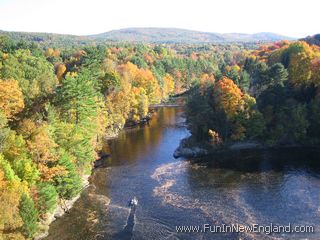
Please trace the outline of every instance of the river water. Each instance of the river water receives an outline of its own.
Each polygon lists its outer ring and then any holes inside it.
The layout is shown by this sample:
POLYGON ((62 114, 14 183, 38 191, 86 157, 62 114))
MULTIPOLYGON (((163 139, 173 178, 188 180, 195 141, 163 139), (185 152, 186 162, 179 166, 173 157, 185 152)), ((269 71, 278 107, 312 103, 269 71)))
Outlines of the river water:
POLYGON ((112 155, 104 161, 102 166, 94 170, 89 187, 85 190, 70 212, 51 224, 47 240, 134 239, 140 240, 175 239, 320 239, 320 155, 316 150, 296 149, 289 149, 278 151, 269 151, 253 153, 239 152, 229 156, 218 156, 200 159, 195 162, 187 159, 174 159, 172 156, 181 139, 189 135, 184 125, 183 109, 176 107, 161 107, 156 113, 148 125, 123 131, 118 138, 108 141, 107 145, 112 155), (250 226, 254 224, 271 225, 312 225, 316 233, 215 233, 211 232, 199 233, 177 233, 176 226, 188 225, 201 226, 218 226, 236 224, 240 226, 250 226), (130 209, 127 202, 134 196, 138 197, 139 203, 136 209, 130 209))

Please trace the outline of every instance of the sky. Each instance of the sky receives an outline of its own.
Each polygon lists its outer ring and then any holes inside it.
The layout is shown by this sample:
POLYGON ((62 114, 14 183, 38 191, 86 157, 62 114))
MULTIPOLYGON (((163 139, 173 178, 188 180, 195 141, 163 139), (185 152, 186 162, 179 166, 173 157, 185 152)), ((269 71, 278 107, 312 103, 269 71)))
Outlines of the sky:
POLYGON ((117 29, 132 27, 162 27, 181 28, 201 31, 221 33, 228 33, 232 32, 243 33, 272 32, 292 37, 303 37, 320 33, 319 16, 320 0, 0 0, 0 30, 15 31, 61 33, 65 34, 84 35, 95 34, 117 29))

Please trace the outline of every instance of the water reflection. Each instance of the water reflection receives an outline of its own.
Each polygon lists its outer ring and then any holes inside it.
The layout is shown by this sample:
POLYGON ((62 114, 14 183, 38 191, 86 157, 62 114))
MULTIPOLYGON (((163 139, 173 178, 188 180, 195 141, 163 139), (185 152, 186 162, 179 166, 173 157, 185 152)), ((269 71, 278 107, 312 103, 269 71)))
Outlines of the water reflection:
MULTIPOLYGON (((121 132, 117 138, 107 143, 113 155, 109 158, 107 163, 110 165, 117 165, 132 164, 137 161, 141 161, 141 159, 152 156, 153 153, 162 140, 163 135, 165 130, 171 127, 175 127, 177 115, 176 114, 176 108, 167 108, 165 111, 161 110, 155 112, 153 117, 149 123, 143 126, 137 127, 132 128, 125 131, 121 132)), ((165 141, 170 141, 170 139, 166 139, 165 141)), ((175 141, 174 144, 178 144, 175 141)))

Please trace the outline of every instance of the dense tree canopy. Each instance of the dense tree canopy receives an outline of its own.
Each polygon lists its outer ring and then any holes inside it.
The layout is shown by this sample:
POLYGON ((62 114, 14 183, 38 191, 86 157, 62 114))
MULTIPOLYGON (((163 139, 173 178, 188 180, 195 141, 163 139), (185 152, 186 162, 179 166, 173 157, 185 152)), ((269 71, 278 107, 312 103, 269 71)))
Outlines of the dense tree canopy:
POLYGON ((319 65, 319 57, 320 51, 319 47, 310 45, 302 41, 295 42, 281 42, 261 47, 257 50, 253 50, 249 56, 243 61, 238 62, 236 68, 227 67, 225 72, 228 77, 223 77, 205 90, 208 97, 203 98, 203 89, 197 87, 189 100, 188 109, 188 115, 189 127, 194 136, 203 136, 200 138, 209 139, 218 136, 227 143, 242 140, 254 140, 273 145, 278 144, 305 143, 314 144, 319 142, 320 136, 317 130, 319 116, 317 112, 319 93, 318 85, 319 65), (198 105, 207 106, 205 111, 200 108, 193 109, 194 104, 198 105), (195 125, 207 127, 193 129, 195 125), (204 113, 210 118, 200 118, 204 113))
POLYGON ((59 198, 70 199, 76 196, 82 188, 81 176, 90 173, 93 163, 96 159, 106 136, 114 136, 127 124, 143 122, 148 115, 150 104, 155 104, 165 101, 173 95, 188 92, 189 97, 186 109, 188 127, 193 137, 200 141, 206 141, 214 145, 226 144, 238 141, 260 141, 267 144, 298 143, 318 144, 320 140, 320 94, 320 48, 301 41, 290 42, 286 41, 267 45, 247 43, 243 44, 206 45, 169 44, 165 45, 89 42, 77 41, 71 37, 44 36, 26 36, 21 39, 0 36, 0 239, 22 239, 31 238, 43 227, 39 226, 55 208, 58 203, 59 198))

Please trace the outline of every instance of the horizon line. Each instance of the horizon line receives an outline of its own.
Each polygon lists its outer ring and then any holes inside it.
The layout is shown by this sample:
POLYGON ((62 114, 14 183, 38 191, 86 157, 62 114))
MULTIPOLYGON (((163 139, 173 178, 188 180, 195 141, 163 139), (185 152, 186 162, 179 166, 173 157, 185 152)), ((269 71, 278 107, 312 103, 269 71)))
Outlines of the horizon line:
MULTIPOLYGON (((104 31, 98 32, 99 33, 79 34, 65 33, 59 32, 35 31, 15 30, 10 30, 0 29, 1 32, 9 32, 30 33, 37 33, 48 34, 67 35, 81 37, 85 37, 107 33, 114 31, 117 31, 129 29, 167 29, 178 30, 182 30, 201 33, 218 34, 223 34, 221 35, 228 34, 240 34, 251 35, 265 33, 274 34, 285 37, 294 39, 298 39, 302 37, 296 37, 290 36, 275 32, 269 31, 262 31, 250 33, 242 32, 218 32, 204 31, 185 28, 171 27, 124 27, 126 28, 121 28, 104 31)), ((313 36, 318 33, 313 33, 315 34, 309 34, 303 37, 312 36, 313 36)))

